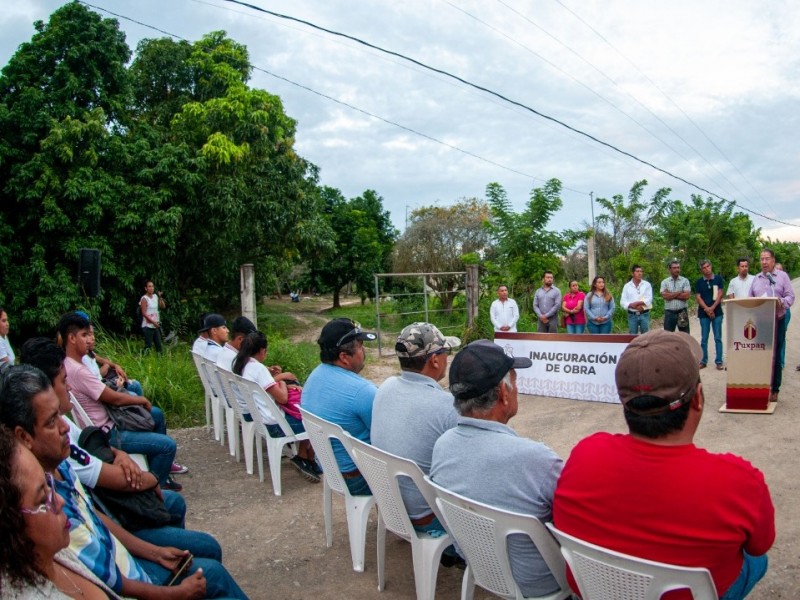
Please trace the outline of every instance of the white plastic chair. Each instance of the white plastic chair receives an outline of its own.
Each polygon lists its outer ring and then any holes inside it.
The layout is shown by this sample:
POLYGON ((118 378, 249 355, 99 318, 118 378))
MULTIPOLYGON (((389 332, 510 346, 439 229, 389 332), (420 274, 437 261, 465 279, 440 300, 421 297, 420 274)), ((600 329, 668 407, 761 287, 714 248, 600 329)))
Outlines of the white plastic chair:
POLYGON ((352 456, 352 452, 349 437, 340 426, 323 419, 307 411, 301 405, 300 410, 303 417, 303 422, 317 457, 323 467, 323 507, 327 547, 332 547, 332 491, 344 496, 352 561, 354 571, 363 572, 366 538, 366 532, 370 511, 375 501, 374 496, 353 496, 347 487, 336 460, 331 443, 331 439, 337 439, 352 456))
MULTIPOLYGON (((229 371, 223 369, 217 368, 217 372, 219 376, 225 395, 229 400, 233 409, 236 421, 239 425, 241 429, 241 437, 244 454, 246 470, 248 474, 253 475, 254 455, 254 450, 256 439, 256 420, 248 421, 244 419, 244 413, 242 408, 242 404, 246 404, 246 393, 238 382, 240 377, 229 371), (241 403, 238 401, 241 397, 241 403)), ((237 463, 239 459, 238 454, 238 440, 237 442, 237 463)), ((238 439, 238 427, 235 431, 238 439)))
POLYGON ((583 600, 600 600, 608 598, 617 598, 621 600, 658 600, 665 592, 689 588, 695 600, 717 600, 718 596, 711 574, 707 569, 678 566, 648 560, 624 554, 589 543, 561 531, 548 522, 547 527, 561 544, 561 551, 575 579, 583 600))
POLYGON ((269 465, 274 494, 280 497, 281 493, 281 462, 284 446, 292 444, 292 455, 296 454, 296 442, 308 439, 308 434, 304 432, 295 434, 286 420, 283 413, 272 398, 259 384, 237 376, 234 382, 243 394, 251 415, 257 424, 255 429, 258 436, 256 442, 257 458, 260 482, 264 480, 263 453, 261 439, 263 438, 267 448, 269 465), (284 433, 284 437, 274 438, 267 431, 267 426, 263 423, 256 399, 267 407, 270 413, 284 433))
POLYGON ((225 421, 228 439, 229 454, 235 458, 236 462, 241 462, 240 441, 240 424, 241 420, 239 406, 231 391, 226 389, 223 375, 226 371, 218 367, 215 363, 211 363, 207 361, 207 370, 213 380, 213 387, 223 399, 222 403, 222 407, 225 414, 225 421))
POLYGON ((194 352, 191 352, 192 357, 205 392, 205 406, 206 410, 207 430, 210 423, 213 427, 215 439, 219 441, 224 445, 224 426, 221 403, 216 394, 207 372, 206 367, 207 362, 203 356, 194 352))
POLYGON ((385 584, 385 535, 387 529, 411 543, 417 600, 434 600, 439 563, 442 551, 453 543, 449 533, 437 538, 415 530, 405 507, 397 479, 402 476, 410 478, 428 502, 442 523, 441 515, 435 503, 436 493, 424 479, 425 475, 415 462, 386 452, 348 435, 354 460, 370 487, 378 507, 377 553, 378 569, 378 590, 383 591, 385 584))
MULTIPOLYGON (((81 429, 84 429, 85 427, 94 425, 91 419, 82 406, 71 392, 69 392, 70 403, 72 408, 71 412, 76 425, 81 429)), ((144 454, 129 454, 129 457, 144 471, 149 471, 149 467, 147 459, 144 454)))
POLYGON ((560 600, 572 597, 566 576, 565 564, 557 543, 537 517, 505 510, 472 500, 445 489, 425 477, 436 492, 436 502, 445 520, 445 525, 463 554, 467 563, 462 583, 462 600, 473 599, 475 584, 507 600, 521 600, 525 598, 514 580, 508 556, 507 539, 510 534, 523 534, 530 537, 560 587, 557 592, 544 596, 536 597, 542 600, 560 600))

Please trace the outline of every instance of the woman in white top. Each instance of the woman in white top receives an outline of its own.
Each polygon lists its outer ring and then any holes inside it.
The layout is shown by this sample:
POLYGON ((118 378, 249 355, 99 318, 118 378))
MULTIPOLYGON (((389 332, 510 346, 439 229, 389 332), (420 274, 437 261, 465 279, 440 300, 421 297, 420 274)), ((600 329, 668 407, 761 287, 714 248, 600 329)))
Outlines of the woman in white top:
POLYGON ((15 354, 7 337, 9 332, 10 326, 7 313, 1 305, 0 307, 0 363, 7 363, 3 366, 10 366, 15 364, 15 354))
MULTIPOLYGON (((283 372, 280 366, 267 367, 262 363, 266 359, 268 342, 266 336, 259 330, 246 335, 241 344, 240 349, 232 365, 232 372, 261 386, 272 398, 281 410, 294 433, 300 433, 305 431, 298 408, 301 401, 301 387, 295 375, 289 372, 283 372)), ((321 471, 316 463, 312 446, 308 440, 299 442, 298 454, 290 460, 305 479, 317 483, 320 479, 321 471)), ((270 436, 277 438, 285 435, 260 397, 256 396, 255 400, 262 420, 265 423, 270 436)))
POLYGON ((142 320, 141 326, 145 342, 144 353, 148 352, 153 345, 159 354, 162 352, 162 345, 160 315, 160 309, 165 309, 165 303, 162 297, 162 292, 155 293, 155 287, 153 281, 147 281, 145 285, 145 295, 142 296, 139 303, 142 320))

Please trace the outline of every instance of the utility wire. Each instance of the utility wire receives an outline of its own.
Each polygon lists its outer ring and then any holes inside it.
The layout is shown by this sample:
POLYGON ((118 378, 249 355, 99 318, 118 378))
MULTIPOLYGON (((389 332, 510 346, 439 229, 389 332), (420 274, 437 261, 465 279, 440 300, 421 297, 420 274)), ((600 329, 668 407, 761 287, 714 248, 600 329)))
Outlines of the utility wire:
POLYGON ((745 207, 739 204, 671 172, 599 138, 542 112, 519 101, 514 100, 500 93, 465 79, 448 71, 429 65, 406 55, 384 48, 348 34, 323 27, 306 20, 265 9, 241 0, 223 0, 227 2, 243 6, 282 19, 303 24, 314 29, 339 37, 350 40, 366 47, 400 58, 425 69, 453 79, 463 84, 498 98, 504 101, 528 111, 544 119, 548 120, 589 139, 622 155, 630 158, 653 169, 709 195, 725 202, 730 202, 741 209, 764 219, 793 227, 800 227, 794 224, 767 216, 757 211, 745 207))

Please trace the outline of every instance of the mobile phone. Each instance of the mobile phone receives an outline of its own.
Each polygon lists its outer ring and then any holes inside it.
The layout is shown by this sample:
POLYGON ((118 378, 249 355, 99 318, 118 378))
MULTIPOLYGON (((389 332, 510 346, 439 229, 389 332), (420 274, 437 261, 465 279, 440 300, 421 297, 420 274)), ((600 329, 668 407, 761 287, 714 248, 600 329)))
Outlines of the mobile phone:
POLYGON ((183 576, 191 565, 193 559, 193 555, 189 552, 182 560, 174 574, 172 578, 167 585, 172 586, 177 583, 179 578, 183 576))

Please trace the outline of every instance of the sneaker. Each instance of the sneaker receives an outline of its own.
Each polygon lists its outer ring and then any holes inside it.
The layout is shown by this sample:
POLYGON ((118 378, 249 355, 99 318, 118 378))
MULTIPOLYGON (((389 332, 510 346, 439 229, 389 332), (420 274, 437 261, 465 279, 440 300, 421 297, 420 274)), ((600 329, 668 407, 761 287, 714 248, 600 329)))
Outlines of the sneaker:
POLYGON ((466 567, 466 563, 463 558, 457 555, 454 556, 443 553, 440 559, 440 565, 447 568, 451 568, 454 567, 463 571, 466 567))
POLYGON ((307 461, 311 467, 318 476, 320 476, 323 474, 323 470, 317 461, 317 460, 313 459, 315 460, 309 460, 307 461))
POLYGON ((189 469, 185 466, 178 463, 172 463, 170 470, 170 475, 183 474, 187 473, 189 469))
POLYGON ((320 481, 320 477, 316 473, 314 469, 307 460, 297 456, 295 456, 290 459, 292 463, 304 479, 313 483, 317 483, 320 481))
POLYGON ((161 485, 161 489, 165 490, 169 490, 177 492, 181 492, 183 490, 183 486, 177 482, 170 476, 167 479, 165 483, 161 485))

